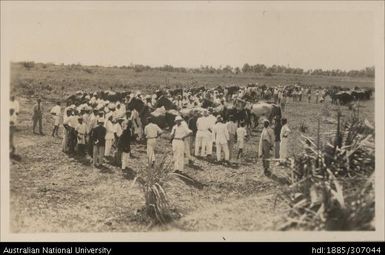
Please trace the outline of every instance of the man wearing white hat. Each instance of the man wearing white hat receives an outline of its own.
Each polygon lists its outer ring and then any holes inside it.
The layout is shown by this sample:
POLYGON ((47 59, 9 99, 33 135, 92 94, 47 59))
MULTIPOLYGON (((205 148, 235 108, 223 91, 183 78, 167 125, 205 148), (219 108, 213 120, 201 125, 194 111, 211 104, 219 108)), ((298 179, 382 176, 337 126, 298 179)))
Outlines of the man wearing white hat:
POLYGON ((221 159, 221 151, 223 151, 225 160, 228 164, 229 160, 229 153, 228 142, 230 138, 227 126, 223 122, 221 117, 219 117, 217 123, 214 125, 213 130, 213 135, 216 145, 216 151, 218 163, 221 159))
POLYGON ((209 109, 209 113, 206 119, 207 125, 208 125, 208 129, 206 137, 207 151, 207 156, 211 156, 212 154, 212 150, 214 139, 213 133, 212 132, 213 128, 217 121, 217 116, 216 118, 213 114, 213 108, 210 107, 209 109))
POLYGON ((106 122, 105 125, 106 130, 105 143, 105 151, 104 155, 105 157, 109 157, 111 156, 111 152, 112 146, 114 142, 115 136, 115 128, 113 123, 112 122, 112 116, 110 116, 106 122))
POLYGON ((78 155, 82 157, 85 156, 86 137, 87 135, 87 127, 83 120, 83 117, 79 116, 78 119, 78 121, 79 123, 75 129, 75 130, 77 134, 78 155))
POLYGON ((197 120, 196 124, 197 128, 197 132, 195 142, 195 156, 199 156, 199 150, 201 147, 201 151, 200 156, 204 157, 206 156, 206 152, 208 136, 208 130, 207 117, 208 115, 207 110, 203 110, 203 116, 199 117, 197 120))
POLYGON ((177 115, 175 119, 176 125, 172 128, 171 135, 173 153, 174 163, 174 170, 177 171, 175 170, 183 171, 184 167, 184 147, 185 149, 184 139, 192 134, 192 131, 181 124, 183 120, 182 116, 177 115))
POLYGON ((54 127, 52 132, 52 136, 53 138, 56 134, 57 138, 59 136, 58 134, 59 124, 61 112, 60 102, 56 102, 58 103, 52 108, 50 112, 53 117, 54 121, 54 127))
POLYGON ((264 171, 265 176, 270 174, 269 167, 269 159, 271 155, 270 152, 274 147, 274 131, 270 128, 270 124, 268 120, 264 120, 264 127, 261 133, 260 139, 259 141, 258 156, 262 159, 264 171))

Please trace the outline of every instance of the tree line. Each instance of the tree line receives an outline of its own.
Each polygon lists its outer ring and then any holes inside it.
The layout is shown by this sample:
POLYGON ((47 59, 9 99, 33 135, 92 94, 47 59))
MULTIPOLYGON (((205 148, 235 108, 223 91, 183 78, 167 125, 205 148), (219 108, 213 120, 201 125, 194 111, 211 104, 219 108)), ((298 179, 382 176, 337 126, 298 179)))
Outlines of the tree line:
MULTIPOLYGON (((143 65, 133 64, 126 66, 113 66, 114 68, 131 69, 138 72, 153 70, 169 72, 192 73, 219 74, 231 74, 254 73, 266 76, 271 76, 275 74, 285 74, 308 75, 336 76, 359 77, 366 77, 375 78, 375 66, 368 67, 358 70, 349 70, 349 71, 337 69, 328 70, 318 69, 311 69, 305 70, 301 68, 294 68, 282 65, 277 65, 267 66, 263 64, 259 64, 251 65, 246 63, 241 67, 233 67, 229 65, 216 67, 206 65, 195 68, 175 67, 171 65, 166 65, 159 67, 152 67, 148 65, 143 65)), ((29 69, 34 67, 35 63, 33 62, 22 62, 25 68, 29 69)), ((81 64, 69 65, 70 66, 81 67, 81 64)))
POLYGON ((305 70, 301 68, 294 68, 281 65, 277 65, 267 66, 263 64, 250 65, 245 63, 242 68, 238 67, 233 67, 229 65, 223 66, 225 67, 220 66, 216 68, 212 66, 202 66, 198 68, 194 68, 174 67, 171 65, 165 65, 161 67, 153 67, 142 65, 132 65, 125 68, 131 68, 138 72, 150 70, 154 70, 171 72, 192 73, 224 74, 256 73, 261 74, 267 76, 271 76, 275 74, 286 74, 309 75, 336 76, 361 77, 369 77, 373 78, 375 75, 375 70, 374 66, 365 68, 360 70, 349 70, 349 71, 337 69, 328 70, 318 69, 311 69, 305 70))

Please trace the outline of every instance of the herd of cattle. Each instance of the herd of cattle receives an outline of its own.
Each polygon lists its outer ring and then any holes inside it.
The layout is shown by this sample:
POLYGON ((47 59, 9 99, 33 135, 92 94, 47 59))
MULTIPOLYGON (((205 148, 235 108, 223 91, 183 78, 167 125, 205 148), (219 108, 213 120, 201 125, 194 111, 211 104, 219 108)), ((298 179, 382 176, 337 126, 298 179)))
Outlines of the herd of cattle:
POLYGON ((286 86, 268 87, 265 85, 250 84, 246 86, 228 86, 224 87, 220 86, 213 88, 198 87, 182 89, 164 89, 156 90, 154 94, 142 95, 140 91, 135 92, 115 92, 110 90, 94 92, 90 93, 82 91, 78 91, 67 98, 67 104, 82 105, 89 105, 94 109, 100 109, 100 106, 96 104, 96 99, 105 103, 101 106, 106 108, 109 103, 124 103, 127 110, 131 111, 135 109, 139 114, 143 126, 146 125, 150 117, 162 128, 170 128, 174 123, 175 116, 179 115, 187 119, 191 117, 196 116, 207 110, 216 115, 221 115, 226 122, 231 117, 237 122, 244 122, 247 127, 257 126, 260 118, 263 117, 271 120, 277 116, 281 117, 282 113, 281 106, 289 99, 304 94, 304 95, 314 93, 320 97, 320 103, 328 96, 334 104, 346 105, 357 100, 369 100, 374 90, 371 88, 362 88, 346 89, 334 86, 322 89, 312 89, 309 87, 294 85, 286 86))

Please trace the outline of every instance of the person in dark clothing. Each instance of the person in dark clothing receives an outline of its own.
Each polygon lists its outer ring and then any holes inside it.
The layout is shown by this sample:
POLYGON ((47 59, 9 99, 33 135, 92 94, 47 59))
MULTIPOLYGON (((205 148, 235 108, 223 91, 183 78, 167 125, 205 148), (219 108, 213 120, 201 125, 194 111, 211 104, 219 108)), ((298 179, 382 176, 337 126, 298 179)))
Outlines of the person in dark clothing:
POLYGON ((118 150, 121 151, 121 166, 122 170, 126 169, 128 167, 128 163, 130 156, 130 146, 132 138, 130 127, 127 126, 124 130, 118 141, 118 150))
POLYGON ((33 133, 36 134, 35 129, 38 123, 39 129, 39 133, 40 135, 44 135, 42 127, 42 126, 43 108, 41 103, 41 99, 37 99, 37 103, 33 106, 33 114, 32 118, 33 122, 33 133))
POLYGON ((275 140, 275 144, 274 149, 275 147, 274 154, 276 159, 279 159, 280 157, 279 153, 280 149, 280 140, 281 142, 280 135, 282 126, 281 123, 280 116, 276 116, 274 122, 275 120, 274 129, 275 140))
POLYGON ((197 124, 198 115, 196 111, 195 110, 193 114, 188 120, 188 125, 189 129, 193 131, 193 136, 195 137, 197 130, 197 126, 196 122, 197 124))
POLYGON ((190 146, 191 146, 190 151, 194 151, 194 146, 193 141, 195 141, 195 137, 197 132, 197 126, 198 112, 196 111, 194 111, 192 116, 189 118, 187 123, 189 128, 193 132, 191 137, 189 138, 191 139, 190 146))
POLYGON ((102 125, 104 125, 104 120, 102 119, 98 119, 98 124, 92 131, 91 139, 93 142, 93 163, 94 167, 100 167, 103 163, 104 154, 105 148, 105 142, 106 128, 102 125))

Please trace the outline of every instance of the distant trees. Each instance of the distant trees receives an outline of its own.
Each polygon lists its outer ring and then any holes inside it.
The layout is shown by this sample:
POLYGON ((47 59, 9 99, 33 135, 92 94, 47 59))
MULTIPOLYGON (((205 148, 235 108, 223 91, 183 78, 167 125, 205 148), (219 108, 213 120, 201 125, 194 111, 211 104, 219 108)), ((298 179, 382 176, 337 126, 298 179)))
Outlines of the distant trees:
POLYGON ((294 68, 288 67, 281 65, 273 65, 269 67, 262 64, 250 65, 247 63, 245 63, 242 68, 242 73, 255 73, 262 74, 266 76, 270 76, 274 74, 286 74, 309 75, 335 76, 363 77, 369 77, 373 78, 375 75, 375 67, 367 67, 363 69, 359 70, 355 70, 345 71, 337 69, 329 70, 317 69, 313 69, 305 70, 301 68, 294 68))
MULTIPOLYGON (((294 68, 282 65, 277 65, 267 66, 263 64, 259 64, 251 65, 246 63, 241 67, 233 67, 229 65, 223 66, 225 67, 220 66, 216 68, 212 66, 202 65, 198 68, 175 67, 169 64, 161 67, 153 67, 146 65, 136 65, 132 64, 125 66, 115 67, 122 69, 130 69, 136 72, 140 72, 152 70, 156 70, 164 72, 194 73, 219 74, 229 74, 252 73, 268 76, 271 76, 275 74, 313 75, 328 76, 366 77, 375 78, 375 67, 373 66, 358 70, 351 70, 347 71, 338 69, 327 70, 319 69, 311 69, 305 70, 301 68, 294 68)), ((48 68, 48 65, 35 63, 36 62, 21 62, 19 63, 27 69, 37 68, 40 66, 44 68, 48 68)), ((68 65, 69 68, 74 69, 80 69, 83 67, 79 64, 75 65, 68 65)))

